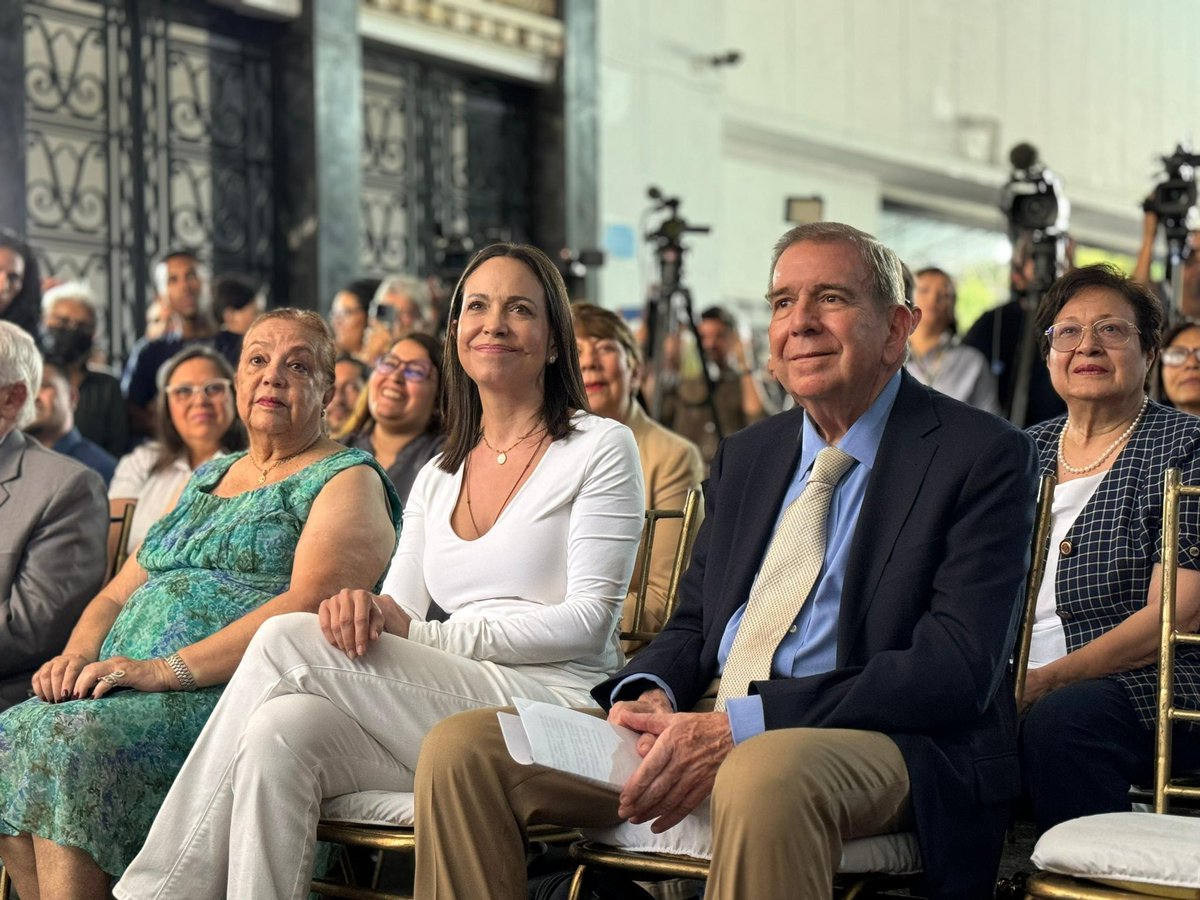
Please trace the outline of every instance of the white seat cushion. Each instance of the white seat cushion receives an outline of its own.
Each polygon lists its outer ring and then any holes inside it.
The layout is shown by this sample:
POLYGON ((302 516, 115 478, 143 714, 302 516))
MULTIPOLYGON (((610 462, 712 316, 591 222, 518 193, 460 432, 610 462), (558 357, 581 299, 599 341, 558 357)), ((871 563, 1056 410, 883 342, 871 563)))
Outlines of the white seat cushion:
MULTIPOLYGON (((712 838, 709 801, 705 801, 699 808, 677 825, 661 834, 653 834, 649 823, 636 825, 627 822, 611 828, 583 830, 585 838, 611 846, 638 852, 653 852, 711 860, 712 838)), ((848 841, 843 846, 843 852, 838 871, 846 874, 869 873, 912 874, 921 871, 920 855, 915 834, 901 833, 876 836, 848 841)))
POLYGON ((354 824, 400 827, 412 827, 414 823, 414 798, 412 793, 407 793, 372 790, 341 795, 327 799, 321 804, 321 819, 354 824))
POLYGON ((1040 869, 1054 873, 1098 880, 1115 880, 1183 888, 1200 889, 1200 818, 1137 812, 1120 812, 1088 816, 1064 822, 1048 830, 1037 842, 1031 861, 1040 869))

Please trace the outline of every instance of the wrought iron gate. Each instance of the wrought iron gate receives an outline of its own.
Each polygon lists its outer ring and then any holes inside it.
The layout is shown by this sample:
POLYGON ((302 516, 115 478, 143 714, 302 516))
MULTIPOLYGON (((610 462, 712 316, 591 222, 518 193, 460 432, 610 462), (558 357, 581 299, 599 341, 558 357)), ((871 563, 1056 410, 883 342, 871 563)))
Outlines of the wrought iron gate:
POLYGON ((365 274, 411 273, 452 275, 465 247, 497 239, 528 241, 532 232, 533 90, 502 81, 466 75, 369 46, 363 56, 362 250, 359 262, 365 274))
POLYGON ((272 74, 268 26, 229 15, 201 4, 153 0, 27 0, 24 6, 27 230, 45 274, 86 281, 108 305, 107 331, 113 357, 122 357, 141 330, 145 303, 153 295, 152 265, 167 249, 190 248, 218 272, 240 271, 271 284, 275 275, 272 122, 272 74))

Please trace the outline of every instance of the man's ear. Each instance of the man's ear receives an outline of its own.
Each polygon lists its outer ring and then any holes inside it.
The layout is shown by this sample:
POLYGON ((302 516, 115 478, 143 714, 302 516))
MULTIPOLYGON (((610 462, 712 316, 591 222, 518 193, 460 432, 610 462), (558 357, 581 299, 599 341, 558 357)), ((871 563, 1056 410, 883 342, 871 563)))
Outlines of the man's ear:
POLYGON ((918 326, 923 316, 923 312, 920 307, 908 307, 904 307, 909 310, 913 317, 911 325, 908 332, 911 335, 918 326))
POLYGON ((22 382, 17 382, 10 386, 5 402, 0 408, 4 418, 15 420, 20 410, 25 403, 29 395, 28 386, 22 382))

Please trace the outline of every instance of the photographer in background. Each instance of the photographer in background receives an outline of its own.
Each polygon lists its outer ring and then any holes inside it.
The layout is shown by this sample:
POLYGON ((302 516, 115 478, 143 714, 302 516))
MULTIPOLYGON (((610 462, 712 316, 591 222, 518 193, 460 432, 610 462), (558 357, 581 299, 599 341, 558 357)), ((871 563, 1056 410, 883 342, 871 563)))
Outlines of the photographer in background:
MULTIPOLYGON (((987 358, 997 381, 1002 414, 1010 419, 1017 380, 1017 366, 1022 336, 1027 325, 1024 298, 1033 275, 1033 260, 1019 242, 1014 248, 1014 257, 1010 275, 1010 300, 978 318, 961 341, 963 345, 977 349, 987 358)), ((1065 404, 1053 389, 1045 362, 1039 354, 1031 362, 1028 396, 1024 425, 1033 425, 1065 413, 1065 404)))
POLYGON ((987 359, 998 382, 1002 414, 1021 429, 1062 414, 1066 407, 1051 384, 1046 364, 1038 349, 1041 336, 1037 334, 1033 317, 1042 296, 1059 276, 1072 268, 1068 235, 1070 206, 1059 178, 1040 160, 1037 149, 1030 143, 1016 144, 1008 154, 1013 170, 1001 193, 1000 208, 1008 222, 1008 233, 1013 249, 1008 302, 978 319, 963 339, 963 344, 981 351, 987 359))
MULTIPOLYGON (((713 380, 714 402, 721 426, 720 432, 725 437, 766 416, 761 394, 733 317, 724 307, 712 306, 702 312, 696 326, 704 357, 715 369, 713 380)), ((697 445, 706 464, 714 457, 718 443, 717 430, 708 404, 707 387, 702 377, 683 379, 665 394, 660 422, 697 445)))
POLYGON ((1200 232, 1188 230, 1188 219, 1196 215, 1197 193, 1194 168, 1200 163, 1200 156, 1191 153, 1180 143, 1170 155, 1161 158, 1165 171, 1165 179, 1156 186, 1143 203, 1144 214, 1142 243, 1132 277, 1135 281, 1156 291, 1167 309, 1169 323, 1200 318, 1200 259, 1195 251, 1200 242, 1200 232), (1166 250, 1164 283, 1155 284, 1150 281, 1150 269, 1159 225, 1163 227, 1166 250))
POLYGON ((1132 276, 1133 280, 1150 288, 1162 299, 1172 321, 1189 319, 1194 320, 1200 319, 1200 255, 1197 251, 1200 246, 1200 231, 1190 231, 1184 247, 1184 255, 1182 263, 1182 286, 1179 298, 1171 298, 1171 302, 1166 302, 1167 290, 1162 282, 1152 282, 1150 275, 1155 241, 1159 224, 1159 216, 1147 205, 1144 212, 1142 242, 1132 276))

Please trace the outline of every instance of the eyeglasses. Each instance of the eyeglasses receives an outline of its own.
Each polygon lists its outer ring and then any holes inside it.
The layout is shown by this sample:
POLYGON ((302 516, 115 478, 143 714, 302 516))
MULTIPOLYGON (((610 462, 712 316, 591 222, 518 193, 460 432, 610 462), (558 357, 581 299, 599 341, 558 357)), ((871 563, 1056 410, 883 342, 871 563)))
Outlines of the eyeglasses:
POLYGON ((1200 359, 1200 347, 1192 348, 1181 346, 1171 346, 1163 350, 1161 354, 1161 361, 1164 366, 1173 367, 1183 366, 1187 361, 1189 357, 1194 355, 1198 362, 1200 359))
POLYGON ((170 386, 165 389, 168 396, 177 402, 185 404, 202 393, 207 399, 216 400, 224 398, 231 392, 232 382, 228 379, 216 379, 199 385, 186 383, 170 386))
POLYGON ((382 375, 387 376, 400 371, 406 382, 422 382, 428 379, 433 370, 433 364, 427 360, 402 360, 394 356, 387 356, 380 359, 376 365, 376 372, 382 375))
MULTIPOLYGON (((1137 323, 1115 317, 1099 319, 1091 325, 1090 329, 1096 341, 1104 348, 1113 349, 1126 345, 1137 331, 1137 323)), ((1060 352, 1070 352, 1076 350, 1082 343, 1085 332, 1088 327, 1076 322, 1065 322, 1049 327, 1044 333, 1053 349, 1060 352)))

